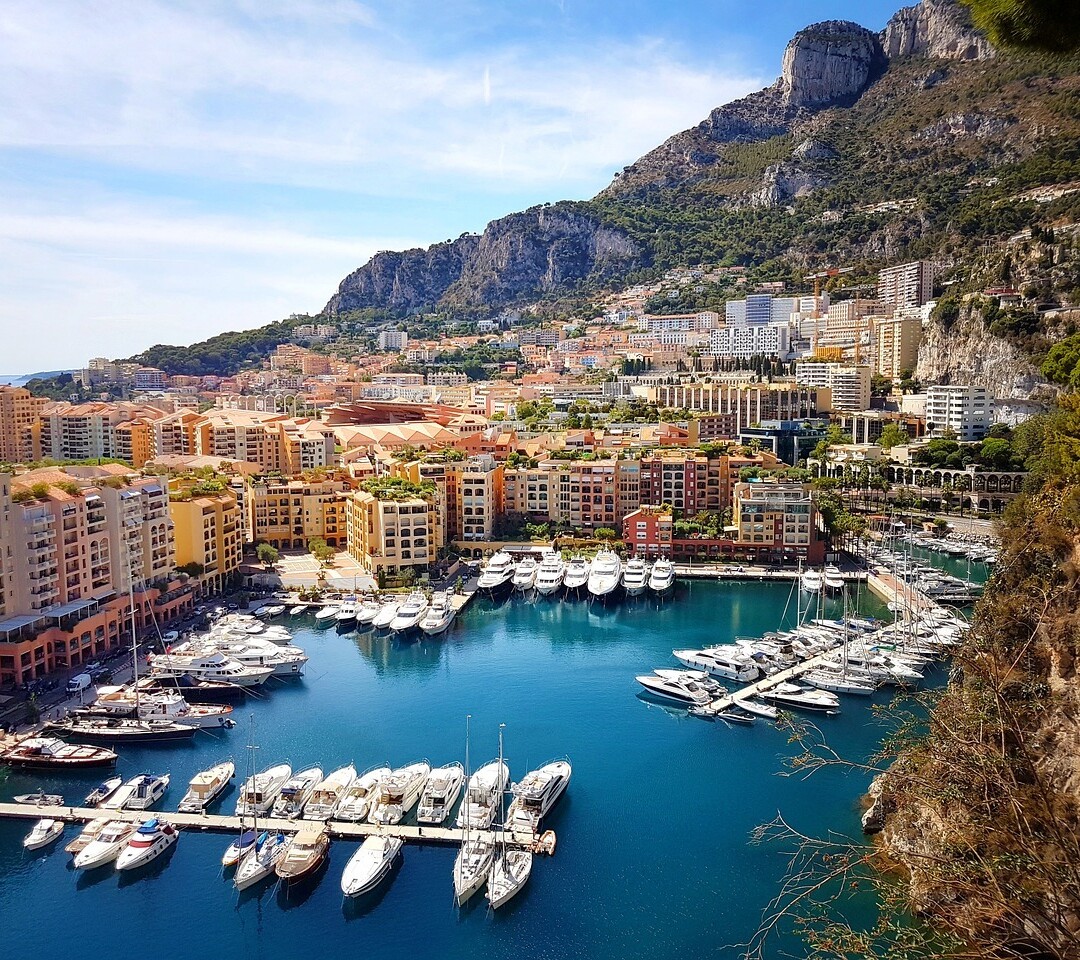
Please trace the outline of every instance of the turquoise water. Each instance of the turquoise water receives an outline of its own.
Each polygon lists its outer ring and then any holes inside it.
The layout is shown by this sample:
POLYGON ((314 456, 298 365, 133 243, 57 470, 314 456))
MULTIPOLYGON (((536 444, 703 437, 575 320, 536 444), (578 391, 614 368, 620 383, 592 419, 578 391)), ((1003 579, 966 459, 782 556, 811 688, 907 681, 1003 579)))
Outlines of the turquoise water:
MULTIPOLYGON (((238 897, 217 866, 227 837, 185 832, 171 854, 133 875, 73 873, 61 845, 33 856, 20 849, 28 825, 0 820, 0 912, 6 956, 39 955, 61 960, 109 955, 126 957, 165 945, 170 955, 282 960, 319 953, 325 956, 491 958, 676 958, 739 955, 733 945, 751 937, 785 870, 783 851, 748 844, 751 829, 781 812, 799 829, 820 836, 831 830, 856 836, 866 776, 832 769, 807 780, 778 775, 791 751, 784 734, 762 721, 748 729, 703 722, 640 700, 634 675, 673 664, 670 649, 762 633, 777 626, 789 592, 782 584, 680 582, 676 596, 658 609, 654 601, 625 601, 609 608, 556 600, 473 603, 443 640, 406 642, 315 629, 309 621, 290 624, 311 657, 305 681, 277 686, 268 698, 241 710, 256 717, 259 768, 287 759, 295 769, 318 762, 328 771, 351 760, 360 768, 427 758, 435 765, 464 758, 465 714, 471 713, 473 766, 496 756, 498 723, 505 722, 506 751, 514 779, 551 758, 568 755, 575 769, 571 786, 547 824, 559 835, 556 856, 537 858, 526 891, 496 916, 479 895, 460 913, 452 906, 452 848, 408 846, 389 883, 369 899, 344 905, 337 882, 354 845, 336 841, 320 880, 286 896, 270 885, 238 897)), ((127 750, 119 772, 170 771, 173 779, 164 806, 174 809, 191 774, 226 756, 244 765, 245 724, 218 740, 201 733, 190 746, 127 750)), ((866 756, 882 733, 866 702, 847 700, 841 717, 820 719, 834 746, 847 756, 866 756)), ((19 775, 0 784, 2 798, 38 787, 79 800, 98 777, 53 779, 19 775)), ((236 790, 223 803, 231 811, 236 790)))

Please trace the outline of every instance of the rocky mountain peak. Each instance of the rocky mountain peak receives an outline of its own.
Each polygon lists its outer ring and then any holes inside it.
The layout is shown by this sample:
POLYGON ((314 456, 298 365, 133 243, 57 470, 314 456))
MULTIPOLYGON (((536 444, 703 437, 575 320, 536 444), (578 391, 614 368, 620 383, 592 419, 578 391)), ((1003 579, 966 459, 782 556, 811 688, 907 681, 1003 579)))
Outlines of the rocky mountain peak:
POLYGON ((994 56, 994 49, 986 38, 973 27, 967 9, 955 0, 922 0, 918 4, 901 9, 891 18, 882 34, 882 45, 886 55, 891 59, 912 55, 955 60, 979 60, 994 56))
POLYGON ((784 53, 780 83, 786 103, 793 107, 817 108, 836 103, 849 102, 858 96, 884 69, 886 62, 879 37, 871 31, 851 21, 825 21, 800 30, 789 43, 784 53))

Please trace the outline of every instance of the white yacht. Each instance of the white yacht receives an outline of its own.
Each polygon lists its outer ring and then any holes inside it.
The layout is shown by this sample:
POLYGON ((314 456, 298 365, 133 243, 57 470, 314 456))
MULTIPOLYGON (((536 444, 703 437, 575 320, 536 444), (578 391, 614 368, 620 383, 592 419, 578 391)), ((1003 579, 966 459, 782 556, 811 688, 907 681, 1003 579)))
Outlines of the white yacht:
POLYGON ((161 690, 153 692, 139 692, 129 687, 98 687, 98 698, 88 707, 92 713, 123 717, 132 717, 143 720, 166 720, 174 723, 203 729, 229 727, 235 723, 231 718, 232 706, 223 704, 190 704, 178 690, 161 690))
POLYGON ((120 871, 135 869, 159 857, 175 844, 178 838, 178 831, 172 824, 164 820, 154 818, 144 822, 129 838, 126 845, 120 852, 116 860, 116 869, 120 871))
POLYGON ((482 835, 471 837, 463 843, 456 857, 453 870, 453 880, 456 904, 460 906, 467 902, 486 882, 490 873, 495 851, 494 844, 482 835))
POLYGON ((826 669, 815 669, 800 675, 799 680, 821 690, 852 695, 871 696, 877 686, 868 678, 861 678, 855 675, 838 670, 826 669))
POLYGON ((556 592, 563 585, 566 568, 566 564, 559 553, 552 551, 547 551, 544 556, 536 573, 535 588, 539 595, 550 595, 556 592))
POLYGON ((512 831, 523 831, 534 835, 539 833, 542 820, 566 790, 572 773, 571 763, 564 759, 550 762, 528 774, 512 787, 513 798, 506 819, 506 828, 512 831))
POLYGON ((539 565, 533 557, 526 557, 518 562, 512 580, 514 589, 526 593, 530 591, 535 587, 539 565))
POLYGON ((724 688, 717 684, 704 671, 686 671, 658 669, 653 674, 636 676, 636 680, 651 694, 657 697, 692 706, 707 705, 725 694, 724 688))
POLYGON ((563 584, 567 591, 577 594, 586 587, 589 580, 591 569, 591 562, 586 558, 579 556, 574 556, 567 564, 563 579, 563 584))
POLYGON ((146 810, 160 799, 168 786, 170 778, 168 774, 157 776, 150 774, 141 774, 125 782, 110 798, 103 803, 101 808, 114 810, 129 809, 146 810))
POLYGON ((64 831, 64 821, 48 818, 44 818, 37 821, 29 833, 24 837, 22 844, 25 850, 32 851, 45 848, 60 838, 64 831))
POLYGON ((429 605, 427 598, 422 590, 414 590, 398 608, 396 614, 388 626, 393 633, 406 634, 416 629, 427 610, 429 605))
POLYGON ((823 588, 824 580, 821 572, 813 569, 808 569, 802 575, 800 579, 800 586, 803 591, 813 594, 820 593, 823 588))
POLYGON ((239 892, 251 887, 273 874, 288 848, 288 839, 285 834, 278 832, 267 832, 260 835, 256 841, 240 857, 234 877, 234 885, 239 892))
POLYGON ((333 818, 344 794, 356 779, 356 771, 354 766, 350 764, 335 771, 320 782, 312 792, 303 810, 303 818, 309 820, 327 820, 333 818))
POLYGON ((299 818, 305 805, 315 789, 323 780, 323 770, 316 766, 304 770, 290 777, 283 786, 279 795, 272 808, 272 817, 294 820, 299 818))
POLYGON ((339 819, 354 822, 361 822, 367 820, 371 807, 378 796, 382 779, 389 776, 392 772, 390 768, 384 766, 371 769, 355 779, 353 783, 343 792, 335 816, 339 819))
POLYGON ((766 718, 775 720, 778 714, 777 707, 773 705, 761 702, 760 700, 751 697, 738 700, 738 705, 742 710, 748 713, 766 718))
POLYGON ((622 580, 627 596, 637 596, 643 593, 647 588, 649 576, 649 567, 643 559, 634 557, 628 560, 623 569, 622 580))
POLYGON ((355 897, 373 891, 389 873, 394 861, 402 849, 403 840, 395 837, 381 836, 368 836, 347 863, 341 878, 341 890, 346 897, 355 897))
POLYGON ((421 761, 395 770, 381 781, 380 788, 372 804, 368 818, 371 823, 380 824, 399 824, 416 804, 431 769, 429 762, 421 761))
POLYGON ((376 630, 387 630, 397 615, 398 609, 400 605, 399 601, 391 600, 387 600, 381 604, 380 609, 373 618, 370 625, 376 630))
POLYGON ((761 672, 756 663, 738 646, 729 644, 707 648, 702 650, 673 650, 673 656, 683 664, 695 670, 703 670, 713 677, 748 683, 758 679, 761 672))
POLYGON ((446 766, 434 769, 429 774, 421 795, 417 812, 417 822, 421 824, 441 825, 448 817, 464 786, 464 773, 462 764, 455 762, 446 766))
POLYGON ((622 563, 617 554, 609 550, 602 550, 596 556, 592 562, 587 584, 590 595, 596 598, 605 598, 611 595, 620 584, 622 572, 622 563))
POLYGON ((477 582, 478 589, 491 595, 498 593, 511 584, 515 571, 515 566, 511 555, 499 549, 488 561, 483 568, 477 582))
POLYGON ((289 616, 292 618, 303 616, 308 610, 307 604, 298 604, 293 606, 289 610, 289 616))
POLYGON ((348 597, 341 603, 335 618, 337 627, 346 627, 356 622, 358 604, 355 597, 348 597))
POLYGON ((321 607, 315 614, 315 620, 316 626, 328 626, 336 621, 336 617, 341 607, 337 604, 329 604, 321 607))
POLYGON ((231 761, 225 761, 198 773, 189 782, 188 789, 178 806, 178 812, 203 813, 209 805, 215 801, 228 786, 235 774, 235 764, 231 761))
POLYGON ((830 593, 838 593, 843 591, 845 584, 840 570, 834 565, 825 565, 823 573, 823 584, 826 591, 830 593))
POLYGON ((358 628, 370 626, 382 606, 379 601, 373 597, 369 597, 363 601, 357 609, 356 616, 356 620, 358 628))
POLYGON ((487 896, 492 909, 497 909, 508 902, 523 888, 531 873, 533 853, 526 849, 507 849, 503 843, 495 854, 487 886, 487 896))
POLYGON ((272 808, 285 784, 291 778, 292 770, 290 764, 281 764, 272 767, 247 779, 241 789, 240 795, 237 800, 235 811, 238 817, 266 816, 272 808))
POLYGON ((760 691, 757 696, 778 706, 826 712, 838 711, 840 704, 839 699, 835 693, 797 684, 785 682, 769 689, 760 691))
POLYGON ((456 821, 457 827, 484 830, 491 826, 499 809, 499 802, 509 783, 509 770, 506 763, 494 760, 478 768, 469 779, 464 799, 460 807, 456 821))
POLYGON ((106 816, 90 821, 84 825, 79 834, 65 846, 64 850, 74 857, 100 836, 105 827, 112 822, 106 816))
POLYGON ((150 655, 149 662, 151 674, 173 678, 188 676, 204 680, 224 681, 239 686, 250 687, 262 685, 274 672, 273 668, 266 667, 246 666, 217 651, 200 654, 186 655, 171 653, 150 655))
POLYGON ((191 641, 173 649, 173 653, 192 655, 217 652, 234 660, 247 667, 270 668, 274 677, 300 677, 309 658, 299 646, 277 644, 268 639, 248 637, 240 640, 208 635, 191 641))
POLYGON ((456 612, 453 607, 451 594, 446 591, 438 591, 433 595, 431 603, 419 623, 420 629, 427 635, 434 636, 444 633, 456 617, 456 612))
POLYGON ((659 558, 653 564, 648 583, 649 589, 659 595, 664 595, 673 587, 675 580, 675 569, 673 564, 668 558, 659 558))
POLYGON ((123 821, 112 821, 103 827, 96 837, 74 857, 73 868, 80 870, 88 870, 113 862, 124 848, 136 828, 135 824, 123 821))

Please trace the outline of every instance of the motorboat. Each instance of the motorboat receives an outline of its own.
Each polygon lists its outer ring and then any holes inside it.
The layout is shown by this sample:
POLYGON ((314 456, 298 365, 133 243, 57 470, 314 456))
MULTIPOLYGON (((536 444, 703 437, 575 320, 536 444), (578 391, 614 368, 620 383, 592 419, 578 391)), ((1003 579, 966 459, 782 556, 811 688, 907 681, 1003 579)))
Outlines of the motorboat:
POLYGON ((500 550, 492 555, 481 571, 476 585, 480 591, 493 595, 510 586, 515 573, 515 565, 510 553, 500 550))
POLYGON ((465 795, 457 816, 456 823, 459 828, 478 829, 482 830, 491 827, 499 808, 499 802, 509 783, 509 768, 504 761, 494 760, 477 769, 469 779, 465 795))
POLYGON ((455 762, 443 767, 433 769, 428 776, 420 798, 416 817, 418 824, 441 825, 449 816, 453 807, 461 793, 464 783, 464 773, 462 764, 455 762))
POLYGON ((838 593, 844 591, 845 583, 839 568, 831 564, 825 566, 822 577, 825 590, 830 593, 838 593))
POLYGON ((620 584, 622 572, 622 561, 615 552, 608 550, 601 550, 593 560, 588 579, 587 587, 591 596, 600 599, 610 596, 620 584))
POLYGON ((356 779, 356 771, 354 766, 350 764, 336 770, 316 785, 304 807, 302 818, 309 820, 327 820, 333 818, 344 795, 356 779))
POLYGON ((275 872, 280 879, 286 882, 297 882, 313 874, 327 857, 330 844, 330 838, 326 825, 305 825, 287 841, 286 850, 275 866, 275 872))
POLYGON ((143 720, 158 721, 162 720, 201 729, 230 727, 236 724, 231 717, 233 709, 229 704, 192 704, 177 690, 161 690, 154 692, 146 692, 136 687, 118 687, 111 689, 99 690, 98 698, 91 704, 87 715, 127 717, 143 720))
POLYGON ((170 778, 169 774, 157 775, 145 773, 132 778, 119 787, 111 797, 101 804, 101 809, 112 810, 132 809, 139 810, 147 810, 162 797, 169 784, 170 778))
POLYGON ((746 655, 740 647, 731 644, 707 648, 703 650, 673 650, 673 656, 682 663, 691 669, 702 670, 714 677, 745 683, 753 682, 760 676, 761 671, 753 659, 746 655))
POLYGON ((321 607, 315 614, 315 625, 321 627, 328 626, 335 622, 340 609, 340 604, 328 604, 321 607))
POLYGON ((653 674, 637 676, 636 680, 652 695, 686 705, 705 705, 723 696, 726 691, 703 671, 674 670, 658 669, 653 674))
POLYGON ((535 587, 538 571, 537 561, 531 557, 526 557, 517 563, 512 579, 513 587, 516 591, 527 593, 535 587))
POLYGON ((355 897, 371 892, 388 874, 403 845, 403 839, 387 836, 368 836, 347 863, 341 878, 341 890, 346 897, 355 897))
POLYGON ((839 710, 839 699, 835 693, 788 682, 784 682, 766 690, 759 691, 757 696, 778 706, 815 711, 834 712, 839 710))
POLYGON ((819 593, 823 590, 824 579, 821 572, 813 569, 808 569, 800 576, 800 587, 803 591, 813 594, 819 593))
POLYGON ((648 585, 649 575, 649 568, 645 561, 636 557, 628 560, 623 569, 622 576, 622 582, 627 596, 638 596, 645 592, 648 585))
POLYGON ((217 652, 234 660, 246 667, 270 668, 274 677, 283 678, 301 676, 308 659, 306 653, 299 647, 287 644, 276 644, 269 640, 247 637, 241 639, 217 637, 210 635, 181 648, 175 648, 174 652, 197 653, 217 652))
POLYGON ((397 615, 400 604, 400 601, 388 600, 381 605, 379 610, 371 622, 372 628, 376 630, 388 630, 397 615))
POLYGON ((272 808, 286 783, 293 774, 290 764, 278 764, 247 778, 241 789, 235 808, 236 815, 242 818, 256 816, 266 816, 272 808))
POLYGON ((860 678, 852 674, 837 670, 826 669, 822 668, 809 671, 800 675, 799 679, 803 682, 818 689, 838 693, 866 696, 872 695, 877 686, 868 678, 860 678))
POLYGON ((282 832, 263 832, 256 840, 240 857, 234 877, 234 885, 238 891, 242 891, 256 884, 275 873, 276 868, 288 849, 288 838, 282 832))
POLYGON ((32 851, 41 849, 54 843, 64 833, 64 821, 46 818, 37 821, 31 831, 24 837, 22 844, 25 850, 32 851))
POLYGON ((775 720, 778 712, 776 706, 762 702, 752 697, 738 700, 738 705, 745 711, 754 715, 775 720))
POLYGON ((429 762, 421 761, 392 771, 390 775, 382 779, 379 792, 372 804, 369 814, 369 821, 378 824, 398 824, 416 804, 431 769, 429 762))
POLYGON ((533 855, 531 851, 526 849, 506 849, 504 845, 495 856, 487 886, 487 896, 492 909, 497 909, 508 902, 521 891, 531 874, 533 855))
POLYGON ((175 844, 178 838, 178 830, 169 822, 158 818, 154 818, 144 822, 129 838, 127 844, 116 859, 116 869, 120 871, 134 869, 144 865, 159 857, 175 844))
POLYGON ((192 702, 205 703, 210 702, 220 703, 243 700, 247 695, 247 688, 230 682, 197 678, 184 674, 176 676, 165 676, 159 675, 140 678, 136 685, 141 693, 151 694, 166 691, 178 691, 192 702))
POLYGON ((464 841, 456 857, 453 869, 453 882, 456 905, 461 906, 483 887, 490 874, 495 852, 495 847, 491 840, 480 835, 464 841))
POLYGON ((259 613, 269 618, 274 618, 281 615, 285 612, 286 608, 284 604, 273 604, 262 607, 259 613))
POLYGON ((272 808, 272 816, 292 820, 299 818, 306 803, 315 789, 323 781, 323 770, 319 767, 312 767, 295 774, 287 780, 272 808))
POLYGON ((654 562, 650 573, 648 585, 650 590, 660 595, 664 595, 673 587, 675 580, 675 569, 673 564, 668 558, 660 558, 654 562))
POLYGON ((420 629, 426 634, 432 636, 439 635, 445 632, 456 617, 456 611, 453 606, 451 594, 447 591, 438 591, 433 595, 432 600, 424 615, 419 622, 420 629))
POLYGON ((151 655, 148 663, 153 674, 174 677, 186 675, 202 679, 223 681, 245 687, 261 686, 274 672, 273 668, 244 665, 218 651, 209 651, 191 655, 171 653, 151 655))
POLYGON ((415 630, 428 608, 428 599, 422 590, 413 590, 404 602, 400 604, 394 617, 389 624, 389 629, 394 633, 405 634, 415 630))
POLYGON ((389 767, 382 766, 369 770, 355 779, 343 793, 336 814, 336 818, 353 822, 361 822, 367 820, 371 807, 378 796, 381 783, 384 777, 388 777, 392 772, 389 767))
POLYGON ((378 600, 368 597, 357 607, 356 620, 358 628, 370 626, 380 609, 381 605, 378 600))
POLYGON ((581 589, 586 587, 590 576, 591 568, 591 561, 581 556, 574 556, 567 564, 562 583, 568 592, 579 593, 581 589))
POLYGON ((253 828, 243 828, 237 838, 231 842, 223 853, 221 861, 223 868, 235 867, 241 860, 256 844, 260 835, 258 831, 253 828))
POLYGON ((168 720, 145 720, 84 716, 77 716, 65 722, 51 725, 52 729, 93 742, 110 743, 153 743, 170 742, 191 739, 196 731, 196 727, 179 724, 168 720))
POLYGON ((308 609, 306 604, 298 604, 289 609, 289 616, 293 618, 304 615, 308 609))
POLYGON ((224 761, 198 773, 189 782, 188 789, 178 806, 178 812, 202 813, 225 791, 235 774, 235 764, 231 761, 224 761))
POLYGON ((89 821, 75 838, 66 845, 64 851, 74 856, 78 854, 99 837, 106 825, 111 822, 107 816, 89 821))
POLYGON ((339 628, 343 628, 355 623, 359 604, 355 597, 349 597, 342 602, 335 617, 336 624, 339 628))
POLYGON ((512 786, 513 799, 508 810, 506 821, 506 829, 517 832, 527 832, 534 835, 539 834, 542 821, 568 787, 573 769, 568 760, 563 759, 550 762, 529 773, 519 782, 512 786))
POLYGON ((137 824, 117 820, 113 820, 106 823, 95 838, 88 843, 75 857, 73 863, 74 868, 80 870, 90 870, 113 862, 127 845, 129 839, 135 831, 137 824))
POLYGON ((64 805, 64 799, 62 795, 46 794, 40 787, 37 792, 28 794, 17 795, 13 797, 14 802, 22 805, 43 806, 60 806, 64 805))
POLYGON ((546 596, 557 592, 563 584, 567 566, 561 555, 553 551, 546 551, 536 573, 535 588, 538 594, 546 596))

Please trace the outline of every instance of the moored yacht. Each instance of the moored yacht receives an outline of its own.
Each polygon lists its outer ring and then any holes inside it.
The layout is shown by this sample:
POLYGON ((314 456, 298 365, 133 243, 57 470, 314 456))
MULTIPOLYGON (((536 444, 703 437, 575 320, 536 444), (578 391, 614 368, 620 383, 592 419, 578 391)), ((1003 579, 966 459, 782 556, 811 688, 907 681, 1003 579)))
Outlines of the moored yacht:
POLYGON ((95 716, 76 713, 67 721, 48 725, 67 735, 76 736, 88 741, 113 744, 122 743, 159 743, 190 739, 198 728, 171 722, 167 720, 144 720, 95 716))
POLYGON ((507 849, 503 843, 495 855, 488 881, 487 896, 492 909, 497 909, 507 903, 523 888, 531 873, 533 853, 526 849, 507 849))
POLYGON ((64 850, 73 856, 77 855, 99 837, 106 826, 111 822, 107 817, 93 820, 86 824, 77 836, 65 846, 64 850))
POLYGON ((111 749, 83 744, 69 744, 55 737, 32 737, 21 741, 1 754, 0 761, 10 766, 29 769, 74 770, 92 767, 111 766, 116 762, 117 754, 111 749))
POLYGON ((536 573, 535 588, 538 594, 547 596, 554 593, 563 585, 566 568, 566 564, 559 553, 553 551, 546 551, 536 573))
POLYGON ((162 797, 170 781, 170 775, 140 774, 125 783, 107 800, 102 804, 101 808, 112 810, 130 809, 147 810, 162 797))
POLYGON ((456 823, 459 828, 476 829, 486 829, 491 826, 499 809, 499 802, 509 783, 509 768, 504 761, 494 760, 477 769, 469 779, 465 795, 457 816, 456 823))
POLYGON ((563 584, 567 591, 578 595, 581 590, 587 586, 591 570, 591 561, 581 556, 574 556, 567 564, 563 579, 563 584))
POLYGON ((477 582, 478 589, 490 595, 497 594, 511 585, 515 570, 514 562, 510 554, 499 549, 488 561, 483 568, 477 582))
POLYGON ((703 671, 675 670, 657 669, 653 674, 636 676, 636 680, 652 695, 686 705, 698 706, 705 705, 721 697, 726 691, 703 671))
POLYGON ((392 633, 407 634, 415 630, 428 608, 428 602, 427 598, 422 590, 414 590, 398 608, 396 614, 388 626, 392 633))
POLYGON ((175 844, 178 838, 178 831, 172 824, 164 820, 153 818, 144 822, 129 838, 126 845, 120 852, 116 860, 116 870, 121 871, 133 869, 144 865, 159 857, 175 844))
POLYGON ((288 839, 285 834, 278 832, 263 832, 257 839, 240 857, 234 877, 234 886, 240 891, 247 889, 273 874, 288 848, 288 839))
POLYGON ((315 624, 320 627, 327 626, 335 622, 340 608, 340 604, 328 604, 321 607, 315 614, 315 624))
POLYGON ((387 600, 382 603, 378 611, 371 621, 372 628, 376 630, 387 630, 397 615, 398 609, 400 605, 399 601, 393 600, 387 600))
POLYGON ((550 762, 531 772, 512 787, 513 798, 506 819, 506 828, 512 831, 523 831, 538 835, 542 820, 552 808, 568 787, 572 771, 570 761, 563 759, 550 762))
POLYGON ((380 602, 373 597, 367 597, 360 605, 357 609, 356 615, 357 629, 370 627, 381 607, 380 602))
POLYGON ((287 882, 297 882, 313 874, 327 857, 330 844, 330 838, 326 826, 322 824, 317 825, 311 824, 303 827, 287 841, 285 852, 276 864, 275 871, 280 879, 287 882))
POLYGON ((64 830, 64 821, 49 818, 45 818, 37 821, 32 829, 24 838, 22 843, 25 850, 31 851, 42 849, 59 839, 64 830))
POLYGON ((841 593, 844 589, 845 583, 839 568, 831 564, 825 566, 822 577, 824 589, 830 593, 841 593))
POLYGON ((428 762, 422 761, 393 770, 390 775, 382 779, 379 790, 371 807, 368 818, 371 823, 380 824, 399 824, 416 804, 431 768, 428 762))
POLYGON ((306 802, 323 779, 323 770, 319 767, 315 766, 299 772, 288 779, 283 786, 279 796, 272 808, 272 816, 291 820, 299 818, 306 802))
POLYGON ((813 569, 808 569, 801 575, 800 582, 800 588, 805 592, 814 594, 822 592, 824 580, 821 572, 813 569))
POLYGON ((518 561, 512 580, 514 589, 526 593, 530 591, 535 587, 538 570, 538 565, 535 559, 530 556, 518 561))
POLYGON ((188 789, 178 806, 178 812, 201 813, 223 793, 233 779, 236 767, 232 761, 225 761, 198 773, 189 782, 188 789))
POLYGON ((653 564, 649 578, 649 589, 660 595, 664 595, 673 587, 675 580, 675 567, 668 558, 658 558, 653 564))
POLYGON ((247 666, 217 651, 186 655, 171 653, 150 655, 149 665, 153 674, 170 677, 189 676, 201 679, 224 681, 239 686, 249 687, 262 685, 274 672, 273 667, 247 666))
POLYGON ((392 772, 389 767, 381 766, 370 769, 356 779, 343 791, 335 816, 339 819, 354 822, 361 822, 367 820, 371 808, 379 793, 379 787, 384 777, 388 777, 392 772))
POLYGON ((852 695, 871 696, 877 686, 868 678, 861 678, 841 670, 815 669, 800 675, 799 680, 821 690, 852 695))
POLYGON ((76 854, 73 865, 76 870, 89 870, 113 862, 124 848, 136 828, 135 824, 123 821, 110 821, 102 827, 98 835, 76 854))
POLYGON ((622 563, 617 554, 610 550, 601 550, 596 556, 592 562, 587 584, 590 595, 599 599, 604 599, 614 593, 620 583, 622 572, 622 563))
POLYGON ((336 625, 340 628, 346 628, 355 623, 358 609, 358 604, 355 597, 348 597, 341 603, 335 618, 336 625))
POLYGON ((327 820, 333 818, 344 794, 356 779, 356 771, 354 766, 350 764, 334 771, 316 785, 303 809, 303 818, 309 820, 327 820))
POLYGON ((785 682, 766 690, 759 691, 757 696, 778 706, 817 711, 834 712, 839 710, 840 702, 836 694, 831 692, 797 684, 785 682))
POLYGON ((695 670, 702 670, 714 677, 746 683, 752 682, 758 678, 761 672, 757 664, 737 645, 721 645, 699 650, 673 650, 673 656, 683 664, 695 670))
POLYGON ((490 873, 495 851, 494 843, 482 835, 471 837, 463 843, 456 857, 453 870, 453 881, 456 905, 461 906, 484 886, 490 873))
POLYGON ((280 794, 283 787, 293 774, 289 764, 280 764, 269 768, 247 779, 242 787, 235 808, 236 815, 242 818, 256 815, 266 816, 273 806, 280 794))
POLYGON ((429 774, 421 795, 417 812, 417 823, 439 825, 447 819, 462 790, 464 783, 464 773, 461 763, 454 762, 446 766, 434 769, 429 774))
POLYGON ((395 837, 381 836, 368 836, 347 863, 341 878, 341 890, 346 897, 355 897, 373 891, 389 872, 403 845, 403 840, 395 837))
POLYGON ((439 635, 446 631, 456 616, 456 612, 453 607, 451 595, 448 591, 438 591, 433 595, 431 603, 418 624, 420 629, 429 636, 439 635))
POLYGON ((649 567, 643 559, 635 557, 627 561, 622 572, 622 582, 627 596, 637 596, 643 593, 648 585, 649 567))

